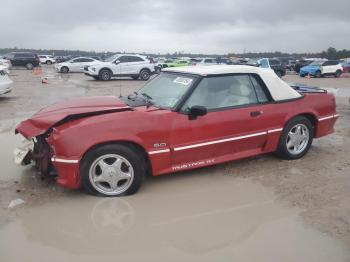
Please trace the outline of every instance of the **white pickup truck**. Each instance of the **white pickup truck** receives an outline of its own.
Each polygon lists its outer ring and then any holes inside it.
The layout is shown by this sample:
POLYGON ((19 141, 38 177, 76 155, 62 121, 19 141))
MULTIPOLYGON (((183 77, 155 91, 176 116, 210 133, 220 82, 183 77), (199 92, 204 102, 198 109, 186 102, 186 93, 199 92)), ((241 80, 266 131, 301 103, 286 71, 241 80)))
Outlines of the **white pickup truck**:
POLYGON ((86 66, 84 69, 85 74, 92 77, 96 80, 100 80, 107 81, 114 77, 131 77, 134 79, 148 80, 155 71, 155 64, 148 60, 146 56, 126 54, 117 54, 108 58, 102 62, 98 62, 90 66, 86 66))

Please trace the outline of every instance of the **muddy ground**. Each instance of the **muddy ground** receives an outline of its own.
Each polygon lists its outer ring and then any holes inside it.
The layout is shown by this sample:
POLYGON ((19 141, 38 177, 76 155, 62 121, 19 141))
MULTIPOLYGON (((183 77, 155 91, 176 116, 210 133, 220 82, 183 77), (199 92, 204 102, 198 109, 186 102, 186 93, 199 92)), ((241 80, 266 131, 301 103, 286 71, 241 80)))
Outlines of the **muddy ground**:
POLYGON ((141 87, 145 82, 126 79, 103 82, 95 81, 81 74, 56 75, 52 67, 43 67, 43 75, 37 76, 26 70, 11 70, 11 78, 15 81, 13 92, 0 98, 0 261, 103 261, 107 260, 130 261, 315 261, 350 261, 350 80, 347 76, 337 79, 331 78, 309 79, 291 75, 283 77, 287 81, 323 87, 335 93, 340 117, 336 125, 336 133, 315 141, 309 153, 302 159, 295 161, 283 161, 270 154, 202 169, 159 177, 148 178, 137 195, 120 198, 99 198, 86 195, 82 190, 70 191, 56 185, 52 179, 42 179, 31 166, 21 167, 15 166, 12 161, 12 150, 21 140, 12 133, 16 124, 44 106, 63 99, 80 96, 129 94, 141 87), (26 202, 9 210, 10 201, 19 198, 26 202), (41 77, 47 77, 48 84, 41 84, 41 77))

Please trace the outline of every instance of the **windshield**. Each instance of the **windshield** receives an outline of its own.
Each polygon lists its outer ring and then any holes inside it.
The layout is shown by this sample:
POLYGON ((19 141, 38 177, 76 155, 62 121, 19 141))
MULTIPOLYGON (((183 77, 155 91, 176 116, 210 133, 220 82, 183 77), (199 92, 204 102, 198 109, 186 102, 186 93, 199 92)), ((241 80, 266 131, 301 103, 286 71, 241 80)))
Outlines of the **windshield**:
POLYGON ((105 59, 103 60, 106 62, 113 62, 118 56, 119 58, 119 54, 115 54, 115 55, 108 57, 105 59))
POLYGON ((138 91, 138 94, 148 97, 151 100, 152 104, 158 107, 170 109, 174 108, 183 97, 193 84, 196 78, 192 76, 182 75, 178 74, 162 73, 144 86, 143 88, 138 91))
POLYGON ((310 64, 312 66, 319 66, 323 64, 325 62, 323 61, 315 61, 310 64))

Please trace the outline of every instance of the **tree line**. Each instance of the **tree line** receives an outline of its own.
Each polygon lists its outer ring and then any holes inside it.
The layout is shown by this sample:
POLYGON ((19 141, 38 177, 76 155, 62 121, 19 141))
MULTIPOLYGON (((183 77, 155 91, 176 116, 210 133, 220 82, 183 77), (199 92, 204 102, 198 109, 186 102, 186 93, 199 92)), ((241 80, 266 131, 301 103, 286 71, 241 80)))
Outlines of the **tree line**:
MULTIPOLYGON (((163 54, 157 53, 158 54, 146 53, 142 54, 156 57, 160 56, 171 57, 180 57, 178 56, 187 57, 201 57, 205 56, 218 57, 226 56, 233 57, 239 57, 252 58, 265 57, 269 58, 276 57, 292 57, 297 59, 304 58, 323 58, 332 59, 350 58, 350 50, 345 49, 339 50, 333 47, 329 47, 328 49, 321 52, 309 53, 290 53, 275 51, 277 52, 258 52, 236 53, 230 53, 226 55, 220 54, 198 54, 179 52, 163 54)), ((84 56, 98 56, 104 58, 120 52, 97 52, 93 51, 71 50, 45 49, 33 49, 19 48, 15 47, 13 48, 0 48, 0 54, 6 54, 12 52, 34 52, 38 54, 45 54, 57 56, 67 56, 71 55, 84 56)))

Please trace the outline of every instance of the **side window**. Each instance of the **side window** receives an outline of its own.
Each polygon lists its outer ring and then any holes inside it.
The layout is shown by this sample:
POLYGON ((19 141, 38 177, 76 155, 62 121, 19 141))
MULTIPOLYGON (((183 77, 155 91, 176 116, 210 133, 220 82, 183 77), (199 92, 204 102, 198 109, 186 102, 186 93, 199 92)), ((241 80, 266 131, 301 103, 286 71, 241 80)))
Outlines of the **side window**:
POLYGON ((203 62, 208 63, 213 63, 213 60, 211 59, 205 59, 205 61, 203 62))
POLYGON ((141 58, 136 56, 130 56, 129 58, 129 62, 143 62, 145 61, 141 58))
POLYGON ((120 63, 124 63, 129 62, 128 56, 122 56, 117 59, 118 60, 120 61, 120 63))
POLYGON ((81 62, 91 62, 94 60, 87 58, 81 58, 81 60, 80 58, 81 62))
POLYGON ((205 106, 209 110, 213 110, 223 108, 227 108, 237 106, 253 104, 257 104, 258 100, 251 80, 248 74, 244 74, 242 75, 223 76, 213 77, 209 77, 203 78, 192 94, 186 102, 182 110, 182 111, 187 112, 189 108, 195 105, 205 106))
POLYGON ((82 59, 78 58, 76 59, 75 59, 71 62, 75 63, 79 63, 82 62, 82 59))
POLYGON ((259 104, 260 103, 265 103, 269 101, 268 97, 265 91, 264 92, 263 84, 261 82, 262 80, 257 78, 259 77, 255 75, 250 75, 250 79, 252 82, 255 89, 259 104))
POLYGON ((326 61, 321 65, 323 66, 327 66, 331 65, 331 61, 326 61))

